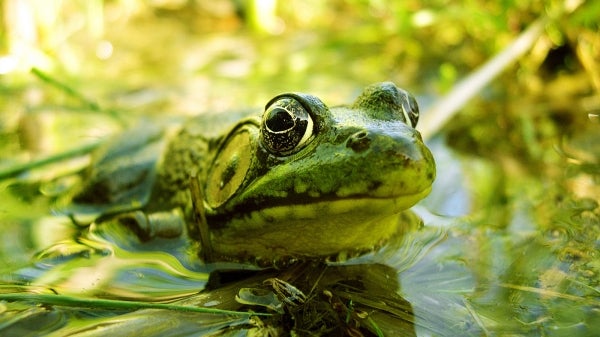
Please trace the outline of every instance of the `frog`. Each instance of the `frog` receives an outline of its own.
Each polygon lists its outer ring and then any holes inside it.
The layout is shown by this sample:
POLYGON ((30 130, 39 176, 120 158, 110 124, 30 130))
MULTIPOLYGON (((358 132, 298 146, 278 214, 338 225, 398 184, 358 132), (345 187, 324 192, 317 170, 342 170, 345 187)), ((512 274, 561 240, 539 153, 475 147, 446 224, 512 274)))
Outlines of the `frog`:
POLYGON ((359 253, 373 250, 403 231, 407 224, 403 213, 429 194, 436 174, 435 160, 416 128, 419 117, 418 103, 412 94, 389 81, 368 85, 351 104, 330 106, 314 95, 295 92, 279 94, 267 102, 262 114, 251 113, 228 126, 201 116, 187 121, 175 132, 145 125, 142 131, 119 136, 98 153, 87 173, 86 180, 64 211, 78 224, 93 223, 97 225, 115 219, 128 226, 142 239, 185 236, 198 243, 196 255, 205 261, 283 261, 331 258, 345 252, 359 253))

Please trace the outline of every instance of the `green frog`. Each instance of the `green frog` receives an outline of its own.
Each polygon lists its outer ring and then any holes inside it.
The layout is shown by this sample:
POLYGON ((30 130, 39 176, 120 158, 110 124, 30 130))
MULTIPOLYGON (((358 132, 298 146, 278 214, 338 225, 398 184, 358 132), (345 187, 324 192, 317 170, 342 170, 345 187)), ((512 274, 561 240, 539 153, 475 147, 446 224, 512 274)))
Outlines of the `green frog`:
POLYGON ((199 242, 199 254, 205 261, 263 259, 267 260, 314 259, 334 256, 342 252, 365 252, 373 249, 403 230, 404 222, 399 214, 429 194, 435 175, 434 159, 416 129, 419 113, 417 102, 411 94, 388 81, 368 86, 352 104, 330 107, 311 94, 287 93, 276 96, 268 102, 262 115, 245 117, 223 131, 221 122, 202 116, 187 122, 178 132, 164 136, 166 131, 147 128, 117 138, 99 154, 89 171, 89 180, 75 197, 68 212, 76 222, 92 221, 97 224, 115 218, 131 227, 144 240, 185 235, 199 242))

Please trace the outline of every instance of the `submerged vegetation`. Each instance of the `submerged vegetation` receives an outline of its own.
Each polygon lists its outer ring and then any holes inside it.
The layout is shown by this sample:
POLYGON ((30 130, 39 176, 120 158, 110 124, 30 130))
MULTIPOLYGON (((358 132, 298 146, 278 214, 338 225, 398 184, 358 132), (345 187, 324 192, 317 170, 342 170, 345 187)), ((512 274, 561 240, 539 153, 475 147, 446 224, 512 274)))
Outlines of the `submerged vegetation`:
POLYGON ((600 329, 600 61, 600 4, 595 1, 521 1, 452 3, 445 1, 230 1, 59 1, 3 0, 0 36, 0 238, 0 330, 33 334, 27 324, 76 335, 97 326, 124 335, 135 330, 166 334, 173 323, 182 335, 214 332, 274 335, 289 331, 355 335, 478 335, 587 336, 600 329), (395 244, 351 261, 353 265, 312 263, 276 271, 239 270, 237 265, 226 265, 224 272, 185 257, 188 243, 164 248, 168 253, 156 255, 129 238, 130 232, 109 228, 91 243, 77 236, 83 230, 52 211, 72 195, 92 157, 92 150, 115 134, 144 121, 166 126, 176 125, 193 115, 259 107, 279 92, 299 91, 317 94, 327 102, 349 102, 366 84, 390 80, 416 94, 423 116, 418 129, 428 129, 442 97, 459 87, 462 80, 500 53, 535 23, 540 25, 539 33, 514 62, 509 62, 439 127, 425 135, 437 162, 437 179, 432 194, 414 209, 426 226, 395 244), (183 311, 188 307, 241 311, 232 315, 183 311), (270 315, 247 317, 248 311, 270 315))

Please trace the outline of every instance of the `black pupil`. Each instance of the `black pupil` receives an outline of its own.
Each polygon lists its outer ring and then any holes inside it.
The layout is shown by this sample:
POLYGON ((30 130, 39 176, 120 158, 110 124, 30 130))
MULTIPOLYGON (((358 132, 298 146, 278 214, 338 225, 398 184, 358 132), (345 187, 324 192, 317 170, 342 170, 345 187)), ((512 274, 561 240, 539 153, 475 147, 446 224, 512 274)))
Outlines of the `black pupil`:
POLYGON ((269 116, 266 120, 266 125, 270 130, 274 132, 278 132, 288 130, 292 128, 295 124, 295 123, 292 117, 285 109, 279 108, 275 108, 269 112, 269 116))

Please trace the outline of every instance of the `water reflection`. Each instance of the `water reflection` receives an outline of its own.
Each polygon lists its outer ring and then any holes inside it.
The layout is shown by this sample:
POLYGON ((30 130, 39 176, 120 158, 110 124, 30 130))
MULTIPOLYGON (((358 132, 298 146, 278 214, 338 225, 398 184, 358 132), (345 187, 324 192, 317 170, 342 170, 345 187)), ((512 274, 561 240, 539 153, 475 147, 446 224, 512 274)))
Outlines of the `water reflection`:
MULTIPOLYGON (((269 331, 325 332, 340 335, 363 333, 410 336, 416 334, 412 304, 402 297, 398 276, 399 271, 409 269, 444 238, 444 231, 433 228, 422 228, 419 219, 408 213, 401 216, 412 225, 403 229, 403 233, 376 252, 334 263, 312 262, 300 263, 281 270, 260 270, 252 266, 236 264, 203 264, 196 256, 196 244, 183 235, 168 238, 140 239, 133 230, 117 218, 79 229, 71 238, 64 238, 38 253, 32 265, 12 272, 5 282, 4 293, 19 291, 47 294, 73 295, 77 298, 105 298, 169 303, 179 305, 274 313, 269 317, 235 317, 157 309, 132 310, 117 310, 78 308, 67 305, 37 307, 18 302, 5 302, 0 331, 8 333, 24 333, 35 324, 36 333, 103 335, 113 332, 120 335, 143 331, 145 335, 165 335, 175 328, 178 333, 201 334, 221 329, 248 334, 269 331)), ((53 227, 35 227, 42 232, 53 227)))
POLYGON ((407 336, 415 335, 413 311, 410 303, 401 297, 396 270, 392 267, 376 263, 332 266, 321 262, 298 263, 285 270, 268 270, 241 273, 240 270, 216 271, 212 273, 208 288, 200 292, 207 280, 208 273, 192 275, 192 271, 177 270, 174 263, 163 255, 142 253, 135 256, 113 248, 110 254, 98 254, 61 261, 63 265, 58 265, 24 289, 30 290, 43 284, 54 292, 63 293, 79 292, 79 296, 142 298, 150 302, 168 298, 162 290, 179 293, 179 300, 169 303, 197 307, 216 307, 229 310, 271 312, 272 316, 250 318, 154 309, 131 311, 74 308, 66 306, 29 307, 18 302, 6 303, 0 331, 11 333, 29 333, 27 326, 35 326, 36 333, 53 333, 57 335, 92 336, 108 334, 128 335, 142 331, 145 336, 170 335, 176 331, 178 335, 195 335, 218 331, 236 331, 243 335, 281 333, 292 330, 302 334, 319 332, 329 335, 354 335, 364 333, 407 336), (188 280, 187 286, 196 283, 196 294, 187 294, 182 280, 188 280), (269 306, 265 305, 263 298, 269 298, 276 304, 269 306), (93 291, 84 287, 91 281, 96 283, 93 291), (145 288, 143 279, 149 276, 150 281, 145 288), (154 263, 148 262, 151 255, 158 260, 154 263), (262 294, 250 298, 247 293, 262 294), (72 262, 85 260, 84 265, 72 262), (129 275, 121 278, 122 272, 129 275))
POLYGON ((159 238, 145 245, 127 228, 114 221, 110 221, 98 226, 93 225, 80 231, 79 235, 69 240, 63 240, 40 252, 32 266, 13 273, 13 279, 18 280, 22 283, 38 287, 45 287, 51 292, 62 294, 157 301, 162 301, 195 293, 204 287, 208 279, 208 271, 193 267, 198 265, 198 261, 191 261, 187 251, 191 244, 182 237, 169 240, 159 238))
POLYGON ((280 313, 269 316, 240 317, 209 314, 191 313, 153 309, 140 310, 127 313, 94 309, 75 310, 57 306, 31 313, 29 308, 19 311, 19 304, 9 304, 8 313, 15 322, 5 332, 26 332, 25 323, 35 322, 37 332, 52 332, 57 335, 88 336, 104 336, 111 333, 124 336, 142 332, 144 336, 185 335, 196 335, 219 331, 237 331, 238 335, 275 335, 293 330, 302 335, 313 333, 329 335, 355 335, 364 333, 405 336, 415 335, 413 314, 411 304, 398 295, 398 285, 393 268, 379 264, 340 266, 328 266, 322 263, 297 264, 286 271, 270 271, 262 272, 174 302, 181 305, 202 307, 213 306, 218 303, 218 307, 233 310, 246 310, 263 311, 263 303, 240 300, 241 294, 249 289, 255 292, 276 294, 275 299, 286 303, 280 313), (265 282, 274 279, 279 280, 280 284, 294 284, 295 289, 306 295, 302 302, 288 301, 289 292, 281 287, 274 287, 272 282, 265 282))

